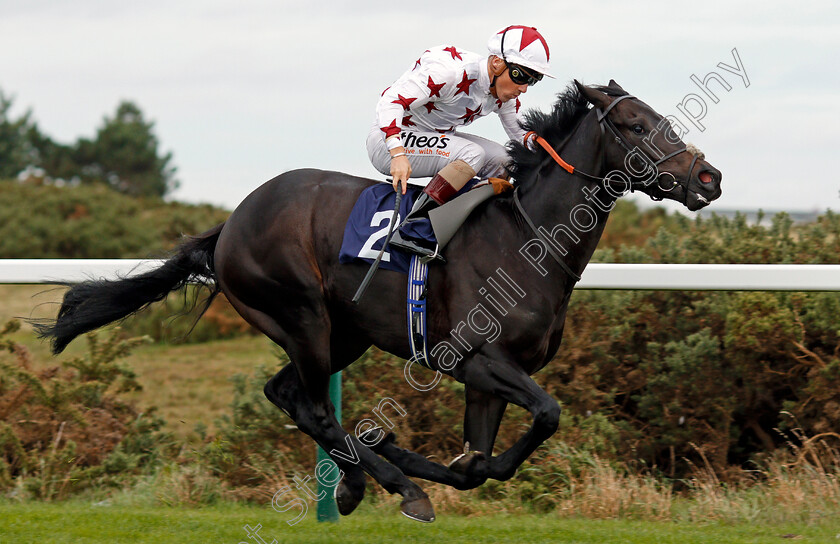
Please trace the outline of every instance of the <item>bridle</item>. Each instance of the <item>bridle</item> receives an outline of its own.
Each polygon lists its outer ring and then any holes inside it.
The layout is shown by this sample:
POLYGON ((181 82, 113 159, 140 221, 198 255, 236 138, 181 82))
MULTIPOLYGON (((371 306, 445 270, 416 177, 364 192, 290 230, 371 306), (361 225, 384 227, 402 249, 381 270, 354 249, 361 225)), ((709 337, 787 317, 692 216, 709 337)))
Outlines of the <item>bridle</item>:
MULTIPOLYGON (((627 99, 637 99, 631 95, 624 95, 616 98, 605 109, 597 108, 595 110, 602 137, 601 161, 603 170, 606 148, 606 130, 610 131, 615 141, 628 153, 633 153, 635 148, 628 143, 608 117, 609 112, 621 101, 627 99)), ((524 209, 519 199, 518 188, 513 192, 513 200, 516 208, 526 223, 542 242, 547 251, 568 275, 576 282, 580 281, 580 275, 571 269, 552 246, 552 241, 547 239, 544 233, 538 229, 524 209)), ((578 170, 572 165, 565 161, 546 140, 532 131, 526 134, 525 143, 532 139, 537 144, 544 148, 547 152, 558 165, 570 174, 575 175, 594 181, 609 183, 609 177, 598 176, 578 170)), ((644 151, 640 150, 647 164, 657 170, 659 165, 688 150, 686 145, 655 161, 644 151)), ((668 172, 664 172, 672 179, 669 187, 662 187, 662 173, 657 178, 657 187, 664 192, 670 192, 679 185, 674 175, 668 172)), ((695 153, 685 180, 686 194, 686 199, 688 195, 688 183, 695 165, 701 155, 695 153)), ((650 183, 637 179, 631 180, 630 187, 631 192, 640 185, 644 188, 650 183)), ((652 200, 662 200, 662 198, 649 195, 652 200)), ((571 138, 561 145, 561 151, 571 138)))
MULTIPOLYGON (((688 150, 686 145, 656 160, 641 148, 632 146, 618 130, 608 115, 617 104, 626 99, 638 99, 633 95, 622 95, 614 99, 605 109, 597 108, 595 110, 602 137, 601 161, 605 160, 606 144, 605 131, 609 130, 615 141, 629 154, 634 153, 638 150, 649 168, 658 172, 658 166, 667 161, 688 150)), ((596 176, 579 170, 561 158, 557 151, 543 138, 534 132, 529 132, 525 137, 526 144, 531 139, 545 149, 558 165, 569 173, 594 181, 603 182, 610 182, 609 177, 596 176)), ((670 192, 681 184, 671 172, 662 172, 657 177, 657 187, 664 192, 670 192), (670 176, 669 185, 663 186, 663 176, 670 176)), ((684 182, 687 188, 693 169, 701 155, 695 153, 684 182)), ((646 187, 651 182, 637 179, 631 179, 630 188, 631 192, 640 187, 646 187)), ((648 196, 653 200, 662 200, 662 197, 648 196)))

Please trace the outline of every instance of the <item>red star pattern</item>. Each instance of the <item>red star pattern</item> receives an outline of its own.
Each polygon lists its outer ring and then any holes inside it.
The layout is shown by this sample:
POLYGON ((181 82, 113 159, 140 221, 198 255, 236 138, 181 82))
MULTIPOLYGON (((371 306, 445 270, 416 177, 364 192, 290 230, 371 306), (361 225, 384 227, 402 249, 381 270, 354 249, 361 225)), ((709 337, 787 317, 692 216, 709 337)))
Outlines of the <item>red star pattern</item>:
MULTIPOLYGON (((421 57, 416 60, 414 68, 413 67, 412 71, 416 69, 417 67, 421 65, 422 54, 421 57)), ((427 49, 424 53, 429 52, 431 51, 427 49)))
POLYGON ((401 104, 406 112, 410 107, 411 103, 418 98, 408 98, 398 94, 398 100, 391 101, 392 103, 401 104))
POLYGON ((496 100, 496 105, 498 109, 501 109, 503 105, 503 103, 500 98, 496 100))
POLYGON ((411 119, 412 115, 407 115, 403 117, 402 121, 402 125, 408 127, 412 126, 416 126, 416 122, 415 124, 411 119))
POLYGON ((450 46, 450 47, 445 48, 442 50, 449 52, 451 55, 453 59, 463 60, 461 55, 454 46, 450 46))
POLYGON ((476 79, 469 79, 465 69, 464 71, 462 81, 455 87, 459 90, 455 94, 456 96, 461 93, 464 93, 469 96, 469 91, 471 84, 478 80, 476 79))
POLYGON ((381 127, 380 130, 384 132, 386 138, 387 138, 400 133, 400 128, 396 124, 396 119, 394 119, 389 125, 385 127, 381 127))
POLYGON ((449 132, 452 132, 455 128, 456 127, 452 126, 448 129, 436 129, 438 133, 445 134, 449 132))
POLYGON ((437 109, 434 102, 428 102, 424 104, 424 108, 425 106, 427 110, 427 113, 431 113, 433 110, 437 110, 437 109))
POLYGON ((543 37, 532 27, 523 27, 522 37, 519 49, 521 51, 536 40, 540 40, 545 50, 547 60, 549 60, 549 49, 547 44, 543 37))
POLYGON ((515 101, 515 112, 518 113, 521 106, 521 104, 518 98, 516 98, 515 101))
POLYGON ((470 123, 481 113, 482 107, 480 104, 476 110, 472 110, 467 107, 465 108, 466 112, 463 116, 459 117, 459 119, 465 119, 464 124, 470 123))
POLYGON ((429 76, 428 80, 427 85, 430 90, 430 97, 436 97, 434 96, 441 97, 440 93, 441 89, 445 86, 445 83, 439 84, 435 84, 431 76, 429 76))

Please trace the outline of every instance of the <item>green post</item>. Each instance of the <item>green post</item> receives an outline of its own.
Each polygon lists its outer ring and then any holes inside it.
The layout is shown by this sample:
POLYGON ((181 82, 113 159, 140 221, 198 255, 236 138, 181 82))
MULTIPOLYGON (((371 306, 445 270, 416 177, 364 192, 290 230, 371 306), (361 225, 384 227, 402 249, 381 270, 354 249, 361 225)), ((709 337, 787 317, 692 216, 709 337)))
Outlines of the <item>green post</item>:
MULTIPOLYGON (((322 491, 325 492, 324 498, 318 501, 317 510, 317 520, 320 522, 326 521, 337 522, 339 518, 338 510, 334 498, 334 486, 324 486, 318 481, 318 495, 320 496, 322 491)), ((341 390, 341 371, 330 376, 329 391, 330 398, 335 408, 335 415, 340 425, 342 421, 341 390)), ((317 462, 319 463, 324 460, 329 460, 334 463, 323 449, 319 447, 317 449, 317 462)), ((331 479, 334 473, 334 471, 328 473, 331 479)), ((332 470, 338 470, 337 467, 332 470)))

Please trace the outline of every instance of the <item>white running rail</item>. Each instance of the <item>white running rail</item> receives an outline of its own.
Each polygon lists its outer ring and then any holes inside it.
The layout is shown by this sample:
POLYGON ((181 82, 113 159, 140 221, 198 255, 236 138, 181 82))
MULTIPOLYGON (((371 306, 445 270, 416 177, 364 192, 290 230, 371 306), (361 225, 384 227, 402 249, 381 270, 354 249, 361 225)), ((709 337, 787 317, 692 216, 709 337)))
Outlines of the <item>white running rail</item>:
MULTIPOLYGON (((840 291, 840 265, 664 264, 633 264, 591 263, 587 267, 577 288, 584 289, 666 290, 764 290, 787 291, 840 291)), ((0 259, 0 283, 13 284, 43 284, 81 281, 92 277, 109 279, 149 270, 160 264, 158 260, 108 259, 0 259)))

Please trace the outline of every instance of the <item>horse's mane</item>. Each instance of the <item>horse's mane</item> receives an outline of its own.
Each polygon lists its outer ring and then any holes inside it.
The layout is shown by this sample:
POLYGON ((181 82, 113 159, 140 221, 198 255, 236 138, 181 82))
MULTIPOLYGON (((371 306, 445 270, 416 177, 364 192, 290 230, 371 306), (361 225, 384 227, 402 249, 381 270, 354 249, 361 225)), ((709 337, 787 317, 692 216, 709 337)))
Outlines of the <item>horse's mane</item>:
MULTIPOLYGON (((576 85, 572 83, 565 90, 557 95, 557 100, 549 114, 533 109, 527 111, 520 125, 527 131, 533 131, 555 146, 567 139, 590 109, 589 103, 579 90, 576 85)), ((529 172, 540 165, 547 155, 546 151, 537 145, 533 151, 520 142, 513 141, 508 144, 508 150, 511 160, 508 164, 508 169, 519 182, 529 172)), ((620 96, 627 93, 619 88, 610 86, 594 86, 592 87, 611 96, 620 96)))

